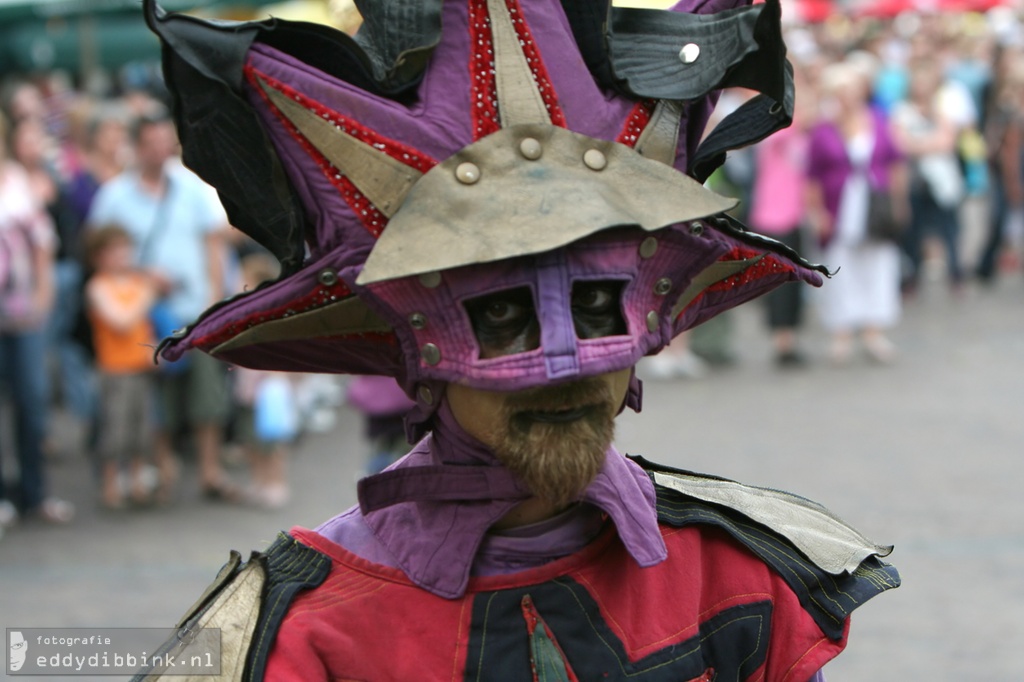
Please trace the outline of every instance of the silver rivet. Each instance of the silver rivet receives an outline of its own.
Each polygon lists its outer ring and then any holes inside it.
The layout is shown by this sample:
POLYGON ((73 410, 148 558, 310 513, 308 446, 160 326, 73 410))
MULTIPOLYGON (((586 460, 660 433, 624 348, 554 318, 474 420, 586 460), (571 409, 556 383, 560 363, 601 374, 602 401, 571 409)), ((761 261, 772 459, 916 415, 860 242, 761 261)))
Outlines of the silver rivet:
POLYGON ((658 243, 656 237, 646 237, 641 243, 639 247, 639 253, 642 258, 647 259, 653 257, 656 252, 658 247, 658 243))
POLYGON ((318 277, 318 281, 325 286, 334 286, 338 281, 337 272, 329 267, 319 272, 318 277))
POLYGON ((679 58, 682 63, 687 64, 692 64, 697 60, 700 54, 700 47, 694 43, 688 43, 682 47, 679 53, 679 58))
POLYGON ((434 397, 430 388, 425 385, 420 385, 417 391, 419 401, 427 405, 432 405, 434 402, 434 397))
POLYGON ((537 160, 542 156, 543 150, 541 143, 534 138, 525 138, 520 142, 519 149, 523 157, 529 160, 537 160))
POLYGON ((691 235, 696 236, 701 236, 704 231, 704 225, 699 221, 692 221, 689 226, 689 231, 691 235))
POLYGON ((607 159, 604 153, 597 149, 588 149, 583 156, 583 161, 586 166, 591 169, 597 171, 603 170, 607 165, 607 159))
POLYGON ((470 162, 465 162, 458 165, 455 171, 456 178, 460 182, 467 185, 475 184, 481 178, 481 172, 478 166, 470 162))
POLYGON ((414 329, 421 330, 425 328, 427 323, 427 317, 421 313, 411 313, 408 318, 409 323, 414 329))
POLYGON ((424 273, 419 276, 419 280, 422 285, 427 288, 435 288, 439 286, 441 282, 441 276, 440 272, 434 271, 432 272, 424 273))
POLYGON ((421 350, 421 357, 429 366, 437 365, 441 359, 441 353, 438 347, 432 343, 426 343, 421 350))
POLYGON ((672 287, 672 281, 668 278, 660 278, 655 284, 653 290, 656 295, 662 296, 668 293, 672 287))
POLYGON ((655 311, 649 311, 646 317, 646 325, 649 331, 653 333, 659 329, 660 323, 660 319, 658 313, 655 311))

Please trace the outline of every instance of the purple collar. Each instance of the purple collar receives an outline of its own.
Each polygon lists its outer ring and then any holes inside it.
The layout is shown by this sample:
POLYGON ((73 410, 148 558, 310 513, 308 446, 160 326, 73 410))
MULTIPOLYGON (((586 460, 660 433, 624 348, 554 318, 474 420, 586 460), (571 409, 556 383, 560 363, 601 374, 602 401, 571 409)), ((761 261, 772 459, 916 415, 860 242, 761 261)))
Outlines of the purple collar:
MULTIPOLYGON (((517 504, 529 497, 529 493, 498 461, 489 449, 465 433, 443 403, 436 416, 434 431, 418 443, 406 457, 386 471, 358 482, 360 508, 367 525, 409 578, 420 587, 445 598, 458 598, 465 592, 471 569, 487 530, 517 504)), ((653 483, 643 470, 610 447, 603 468, 581 498, 610 516, 626 549, 642 567, 655 565, 668 555, 658 526, 653 483)))

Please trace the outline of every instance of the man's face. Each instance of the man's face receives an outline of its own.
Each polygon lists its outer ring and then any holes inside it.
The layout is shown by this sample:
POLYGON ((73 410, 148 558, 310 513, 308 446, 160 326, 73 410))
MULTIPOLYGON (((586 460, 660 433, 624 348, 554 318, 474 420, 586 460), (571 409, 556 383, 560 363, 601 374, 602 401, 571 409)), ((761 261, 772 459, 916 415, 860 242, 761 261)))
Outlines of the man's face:
POLYGON ((10 670, 16 672, 21 669, 26 659, 27 653, 27 643, 21 632, 16 631, 10 633, 10 640, 9 644, 10 652, 10 670))
POLYGON ((154 170, 162 168, 163 164, 175 154, 177 143, 176 135, 173 125, 170 121, 160 121, 145 124, 138 134, 135 150, 137 164, 144 170, 154 170))
POLYGON ((569 383, 514 392, 487 391, 456 384, 449 384, 446 395, 449 405, 458 423, 472 436, 491 448, 500 461, 523 481, 537 497, 560 507, 576 499, 599 472, 614 434, 614 420, 624 402, 630 380, 631 368, 617 371, 569 383))

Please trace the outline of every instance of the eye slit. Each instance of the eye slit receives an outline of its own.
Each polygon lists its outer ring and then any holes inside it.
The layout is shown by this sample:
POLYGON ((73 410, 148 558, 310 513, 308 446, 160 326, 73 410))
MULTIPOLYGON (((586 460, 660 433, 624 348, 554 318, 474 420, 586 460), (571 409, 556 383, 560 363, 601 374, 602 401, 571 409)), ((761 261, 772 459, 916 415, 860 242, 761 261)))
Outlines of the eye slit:
POLYGON ((627 329, 620 307, 622 290, 625 282, 616 280, 603 280, 599 281, 578 281, 574 283, 572 291, 572 313, 576 336, 581 339, 590 339, 627 334, 627 329))
POLYGON ((475 336, 480 347, 480 358, 493 358, 536 349, 539 345, 539 326, 530 289, 523 287, 493 293, 466 301, 465 306, 475 336))

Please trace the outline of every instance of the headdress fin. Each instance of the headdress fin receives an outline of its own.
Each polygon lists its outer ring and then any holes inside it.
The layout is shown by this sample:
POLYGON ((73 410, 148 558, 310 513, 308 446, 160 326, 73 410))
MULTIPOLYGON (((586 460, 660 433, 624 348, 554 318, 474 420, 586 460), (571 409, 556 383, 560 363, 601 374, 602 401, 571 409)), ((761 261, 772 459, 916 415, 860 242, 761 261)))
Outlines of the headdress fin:
POLYGON ((514 20, 504 0, 487 0, 487 7, 491 25, 495 68, 495 77, 500 122, 503 129, 521 124, 550 123, 550 118, 525 55, 520 44, 520 40, 513 24, 514 20))

